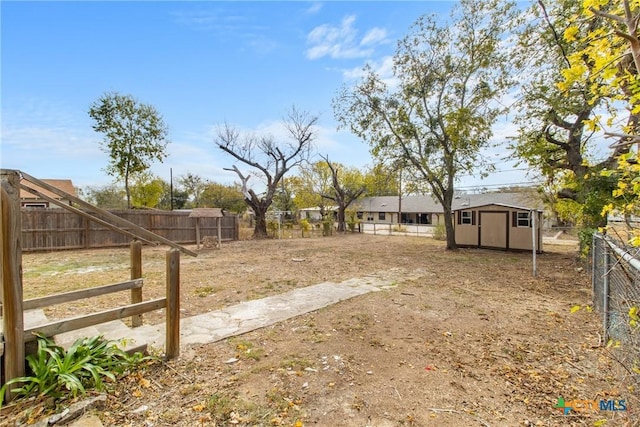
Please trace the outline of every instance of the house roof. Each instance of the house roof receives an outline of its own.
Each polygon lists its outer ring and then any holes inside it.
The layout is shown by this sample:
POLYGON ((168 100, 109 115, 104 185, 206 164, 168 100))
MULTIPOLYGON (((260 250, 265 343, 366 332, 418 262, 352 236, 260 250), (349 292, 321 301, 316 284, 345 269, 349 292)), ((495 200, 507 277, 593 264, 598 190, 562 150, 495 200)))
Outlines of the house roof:
MULTIPOLYGON (((76 190, 71 180, 67 179, 43 179, 42 181, 76 197, 77 195, 76 190)), ((63 198, 54 193, 44 189, 21 178, 20 183, 38 191, 51 198, 58 200, 63 198)), ((20 189, 20 199, 25 200, 37 200, 39 197, 23 189, 20 189)))
MULTIPOLYGON (((542 209, 543 205, 535 193, 519 192, 515 193, 507 193, 491 192, 493 193, 473 194, 465 194, 457 196, 453 201, 452 206, 452 210, 465 209, 491 205, 499 205, 527 210, 532 209, 542 209)), ((443 209, 438 200, 429 195, 414 195, 401 198, 401 208, 403 213, 443 213, 443 209)), ((365 198, 357 202, 353 207, 359 211, 368 212, 398 212, 400 200, 398 196, 382 196, 365 198)))

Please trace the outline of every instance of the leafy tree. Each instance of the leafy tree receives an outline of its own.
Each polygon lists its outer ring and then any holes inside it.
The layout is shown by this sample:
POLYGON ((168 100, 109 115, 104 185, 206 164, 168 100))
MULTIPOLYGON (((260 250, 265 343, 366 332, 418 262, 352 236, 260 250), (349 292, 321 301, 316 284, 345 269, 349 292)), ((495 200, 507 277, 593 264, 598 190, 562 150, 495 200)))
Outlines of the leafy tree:
POLYGON ((123 180, 125 188, 127 207, 131 208, 130 180, 134 175, 146 171, 153 160, 162 161, 166 156, 167 136, 168 130, 160 114, 153 106, 141 103, 130 95, 121 95, 115 92, 104 94, 90 106, 89 115, 93 120, 93 129, 97 132, 104 134, 102 149, 111 157, 106 172, 123 180))
POLYGON ((220 208, 226 211, 237 213, 241 213, 246 210, 246 206, 243 194, 239 185, 225 185, 209 182, 204 185, 204 188, 200 197, 200 207, 215 207, 220 208))
POLYGON ((400 187, 399 182, 400 175, 398 170, 381 162, 379 162, 365 172, 364 180, 366 189, 365 192, 369 197, 382 196, 397 196, 400 187))
MULTIPOLYGON (((593 142, 601 113, 607 110, 607 83, 600 71, 600 66, 580 53, 587 47, 587 42, 576 37, 578 33, 600 32, 604 24, 601 19, 584 20, 577 27, 573 18, 582 8, 578 2, 552 2, 546 5, 541 1, 529 11, 531 19, 520 35, 520 60, 524 66, 524 75, 530 76, 523 86, 522 96, 518 106, 520 113, 516 119, 519 129, 518 137, 511 146, 515 155, 540 172, 547 184, 556 194, 548 199, 554 203, 551 207, 563 220, 570 220, 577 226, 588 229, 603 225, 602 207, 609 202, 613 182, 600 176, 600 171, 614 163, 618 152, 613 151, 607 159, 596 159, 593 154, 594 148, 593 142), (566 85, 567 68, 575 63, 575 69, 580 71, 582 78, 566 85)), ((615 111, 609 108, 610 115, 615 111)))
MULTIPOLYGON (((609 2, 585 0, 563 33, 564 41, 579 46, 567 56, 567 64, 562 72, 563 80, 557 83, 560 90, 567 92, 579 86, 592 97, 598 96, 608 108, 609 117, 605 120, 597 115, 586 123, 595 132, 603 132, 605 136, 618 139, 611 147, 613 152, 602 166, 609 170, 597 170, 589 176, 595 180, 607 183, 606 195, 600 198, 600 211, 592 210, 594 215, 601 215, 600 224, 606 223, 605 215, 615 209, 623 215, 638 211, 636 205, 639 195, 637 177, 633 165, 637 163, 637 155, 629 151, 631 144, 639 142, 638 129, 640 118, 640 87, 638 76, 640 65, 640 44, 637 27, 640 17, 640 5, 636 1, 618 0, 609 2), (598 79, 589 79, 591 73, 596 75, 598 79)), ((588 190, 587 195, 592 196, 593 192, 588 190)))
POLYGON ((84 192, 86 201, 100 208, 107 209, 126 209, 126 195, 124 189, 114 184, 101 187, 87 187, 84 192))
POLYGON ((346 231, 346 211, 350 204, 365 192, 364 178, 361 172, 355 168, 347 168, 337 163, 333 163, 326 157, 321 156, 326 163, 331 173, 332 186, 330 192, 321 194, 323 198, 333 201, 337 207, 337 218, 338 226, 337 231, 342 232, 346 231))
POLYGON ((207 182, 201 177, 197 175, 191 173, 187 173, 186 175, 181 176, 178 180, 179 185, 185 190, 191 200, 191 205, 194 207, 200 207, 200 197, 206 186, 207 182))
POLYGON ((273 201, 273 207, 278 210, 285 213, 283 219, 291 219, 295 217, 297 209, 296 208, 296 204, 294 202, 293 189, 288 178, 284 177, 281 181, 281 184, 278 188, 274 194, 273 201))
POLYGON ((167 210, 176 209, 182 209, 186 208, 189 202, 189 195, 186 190, 183 189, 178 186, 174 186, 172 191, 170 183, 166 181, 162 180, 162 184, 163 190, 162 196, 156 208, 167 210))
POLYGON ((252 168, 255 175, 262 179, 265 190, 261 195, 248 186, 249 175, 241 171, 234 165, 232 169, 239 177, 242 183, 242 190, 246 203, 254 212, 256 219, 253 238, 267 238, 267 231, 266 214, 273 201, 274 196, 284 176, 289 170, 305 161, 309 158, 315 134, 316 117, 292 107, 282 124, 290 136, 291 141, 277 143, 272 136, 264 136, 246 135, 241 139, 238 131, 226 124, 218 130, 216 143, 219 148, 240 162, 252 168))
POLYGON ((169 186, 161 179, 148 172, 143 172, 134 175, 130 190, 131 198, 131 204, 136 207, 157 208, 165 193, 165 187, 169 186))
POLYGON ((328 194, 332 187, 331 171, 325 161, 320 160, 312 163, 308 163, 300 166, 299 171, 299 175, 289 178, 291 180, 294 194, 294 202, 299 209, 306 208, 313 208, 318 207, 322 217, 326 214, 328 199, 323 198, 321 194, 328 194))
POLYGON ((483 1, 463 0, 453 9, 451 25, 435 16, 422 16, 413 25, 408 36, 399 41, 394 58, 394 75, 398 87, 391 87, 369 67, 365 67, 365 78, 353 88, 345 88, 334 101, 334 112, 341 125, 350 128, 353 133, 370 142, 375 158, 404 162, 427 183, 432 193, 443 207, 448 249, 456 249, 452 213, 454 186, 459 175, 477 169, 484 173, 491 169, 479 151, 488 145, 494 122, 504 109, 497 101, 511 85, 508 52, 502 46, 505 32, 517 21, 514 4, 491 0, 483 1))

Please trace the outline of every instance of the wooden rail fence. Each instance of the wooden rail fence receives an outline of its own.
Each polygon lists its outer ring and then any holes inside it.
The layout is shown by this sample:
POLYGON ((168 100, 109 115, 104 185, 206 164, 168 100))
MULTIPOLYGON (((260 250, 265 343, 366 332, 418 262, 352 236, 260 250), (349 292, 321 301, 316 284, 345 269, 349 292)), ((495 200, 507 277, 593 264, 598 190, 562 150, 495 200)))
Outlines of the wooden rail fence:
MULTIPOLYGON (((127 246, 131 240, 128 236, 78 214, 61 209, 21 208, 22 235, 22 252, 99 248, 121 246, 127 246)), ((110 212, 153 233, 180 244, 196 243, 196 219, 188 216, 190 212, 182 211, 115 210, 110 212)), ((225 216, 220 218, 222 241, 239 240, 239 222, 237 216, 225 216)), ((201 238, 205 236, 218 236, 216 218, 199 218, 199 230, 201 238)))
MULTIPOLYGON (((4 382, 25 375, 25 343, 34 339, 33 333, 37 332, 50 336, 126 317, 132 317, 132 327, 141 326, 141 314, 165 307, 166 319, 166 358, 178 358, 180 347, 180 251, 195 257, 196 253, 176 243, 195 240, 195 224, 188 212, 128 211, 111 213, 91 205, 44 182, 21 171, 0 169, 0 256, 2 260, 0 298, 0 380, 4 382), (24 301, 22 285, 22 250, 46 250, 80 248, 93 248, 131 244, 131 281, 24 301), (49 323, 25 330, 23 310, 27 308, 41 308, 54 304, 92 297, 121 290, 131 290, 131 304, 100 312, 49 323), (153 244, 164 243, 172 248, 166 252, 166 297, 142 302, 142 282, 141 241, 153 244), (28 182, 63 196, 87 211, 70 206, 61 205, 67 212, 60 210, 20 210, 19 188, 41 194, 21 182, 21 177, 28 182)), ((204 221, 198 224, 205 233, 228 239, 238 238, 237 221, 236 217, 226 217, 227 225, 223 222, 220 229, 214 219, 211 225, 204 221), (229 218, 234 224, 232 231, 228 224, 229 218)), ((10 401, 14 396, 7 389, 5 399, 10 401)))

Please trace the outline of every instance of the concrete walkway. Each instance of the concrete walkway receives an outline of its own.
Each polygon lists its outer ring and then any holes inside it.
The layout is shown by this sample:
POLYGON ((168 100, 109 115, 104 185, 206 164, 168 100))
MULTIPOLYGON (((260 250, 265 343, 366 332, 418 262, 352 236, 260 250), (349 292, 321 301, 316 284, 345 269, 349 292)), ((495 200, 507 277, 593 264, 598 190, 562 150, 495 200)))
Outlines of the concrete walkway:
MULTIPOLYGON (((212 343, 233 336, 241 334, 310 312, 353 297, 393 287, 395 281, 399 276, 397 271, 391 270, 386 272, 360 278, 351 279, 338 283, 326 282, 261 299, 244 302, 234 306, 194 316, 181 319, 181 332, 180 341, 181 347, 190 345, 212 343)), ((163 349, 165 344, 165 323, 156 325, 145 325, 131 330, 131 338, 139 344, 143 342, 156 349, 163 349)))

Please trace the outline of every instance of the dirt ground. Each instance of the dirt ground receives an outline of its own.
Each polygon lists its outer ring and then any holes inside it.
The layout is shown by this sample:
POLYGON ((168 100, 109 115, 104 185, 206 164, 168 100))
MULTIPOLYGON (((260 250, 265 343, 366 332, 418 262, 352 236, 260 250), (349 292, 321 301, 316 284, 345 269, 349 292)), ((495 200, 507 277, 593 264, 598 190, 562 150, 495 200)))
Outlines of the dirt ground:
MULTIPOLYGON (((548 245, 537 259, 538 277, 532 277, 532 254, 469 249, 445 252, 444 243, 427 238, 349 234, 340 236, 223 243, 221 250, 201 249, 197 258, 181 255, 181 304, 183 317, 325 281, 341 281, 384 271, 396 276, 395 288, 362 296, 221 342, 183 349, 179 360, 158 362, 114 385, 105 407, 96 413, 105 426, 528 426, 623 426, 640 425, 638 391, 627 386, 611 352, 601 345, 599 314, 591 309, 591 281, 584 265, 577 258, 577 247, 548 245), (560 396, 566 401, 612 399, 625 400, 626 411, 575 410, 565 416, 556 406, 560 396)), ((25 298, 129 279, 127 248, 23 255, 25 298)), ((164 296, 164 247, 143 249, 144 299, 164 296)), ((58 306, 46 313, 54 319, 113 306, 116 302, 112 296, 70 306, 58 306)), ((8 424, 27 417, 30 410, 18 405, 5 408, 0 423, 8 424)), ((162 322, 162 313, 145 314, 145 323, 162 322)), ((122 294, 120 303, 127 303, 127 294, 122 294)))

